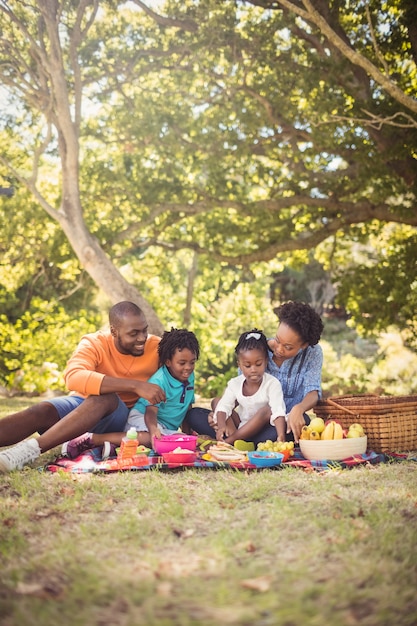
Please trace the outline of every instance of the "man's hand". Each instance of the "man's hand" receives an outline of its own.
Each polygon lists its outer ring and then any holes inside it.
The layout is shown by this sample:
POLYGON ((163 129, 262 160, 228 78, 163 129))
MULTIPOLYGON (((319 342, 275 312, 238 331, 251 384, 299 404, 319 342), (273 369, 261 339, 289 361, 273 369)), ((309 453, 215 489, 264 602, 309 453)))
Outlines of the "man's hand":
POLYGON ((153 383, 141 382, 137 384, 139 385, 138 392, 139 396, 145 399, 152 405, 157 404, 166 400, 166 396, 164 391, 157 385, 153 383))

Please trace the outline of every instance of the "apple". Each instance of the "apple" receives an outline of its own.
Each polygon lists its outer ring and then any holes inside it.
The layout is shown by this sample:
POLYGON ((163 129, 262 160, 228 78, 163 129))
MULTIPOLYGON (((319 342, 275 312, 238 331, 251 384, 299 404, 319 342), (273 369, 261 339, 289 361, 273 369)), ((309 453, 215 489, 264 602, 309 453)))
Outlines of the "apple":
POLYGON ((349 429, 347 436, 347 438, 356 438, 361 437, 364 435, 357 429, 349 429))
POLYGON ((309 426, 311 430, 316 432, 319 433, 323 432, 324 428, 325 428, 325 424, 323 419, 319 417, 314 417, 316 418, 311 419, 309 426))
POLYGON ((365 433, 363 428, 361 424, 357 423, 352 423, 349 428, 349 432, 352 431, 356 431, 360 433, 359 437, 360 436, 364 436, 365 433))

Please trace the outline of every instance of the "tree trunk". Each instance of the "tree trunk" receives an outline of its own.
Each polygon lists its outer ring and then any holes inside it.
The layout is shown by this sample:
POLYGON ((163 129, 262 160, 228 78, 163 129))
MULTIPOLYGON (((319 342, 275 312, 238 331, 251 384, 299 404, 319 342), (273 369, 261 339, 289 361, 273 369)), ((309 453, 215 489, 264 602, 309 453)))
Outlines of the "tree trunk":
POLYGON ((146 300, 142 297, 137 288, 128 282, 105 253, 96 240, 86 228, 83 221, 77 224, 61 218, 60 223, 70 243, 82 266, 88 273, 96 284, 108 297, 113 304, 123 300, 128 300, 137 304, 144 313, 149 325, 149 332, 161 336, 164 328, 155 311, 146 300))

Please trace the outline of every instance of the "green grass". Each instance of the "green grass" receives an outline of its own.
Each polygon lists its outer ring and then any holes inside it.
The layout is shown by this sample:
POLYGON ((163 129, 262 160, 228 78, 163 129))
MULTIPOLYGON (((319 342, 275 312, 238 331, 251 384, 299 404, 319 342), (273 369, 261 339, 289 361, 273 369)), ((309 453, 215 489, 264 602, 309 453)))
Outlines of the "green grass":
MULTIPOLYGON (((411 626, 417 622, 417 464, 413 461, 318 473, 292 469, 246 472, 223 470, 148 471, 102 475, 50 473, 31 468, 0 476, 0 624, 4 626, 49 625, 184 626, 205 625, 290 626, 331 624, 335 626, 411 626)), ((0 400, 0 416, 27 403, 27 399, 0 400)), ((39 466, 55 454, 44 455, 39 466)))

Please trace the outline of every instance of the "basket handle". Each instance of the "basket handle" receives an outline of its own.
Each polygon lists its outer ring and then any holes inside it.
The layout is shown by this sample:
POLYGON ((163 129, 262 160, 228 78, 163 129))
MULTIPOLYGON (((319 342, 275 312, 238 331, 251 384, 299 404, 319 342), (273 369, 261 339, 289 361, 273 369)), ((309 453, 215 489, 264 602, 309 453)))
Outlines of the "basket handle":
POLYGON ((357 413, 355 413, 349 409, 341 405, 340 405, 329 398, 327 398, 327 402, 331 404, 337 408, 341 409, 346 412, 356 417, 357 415, 357 413))

